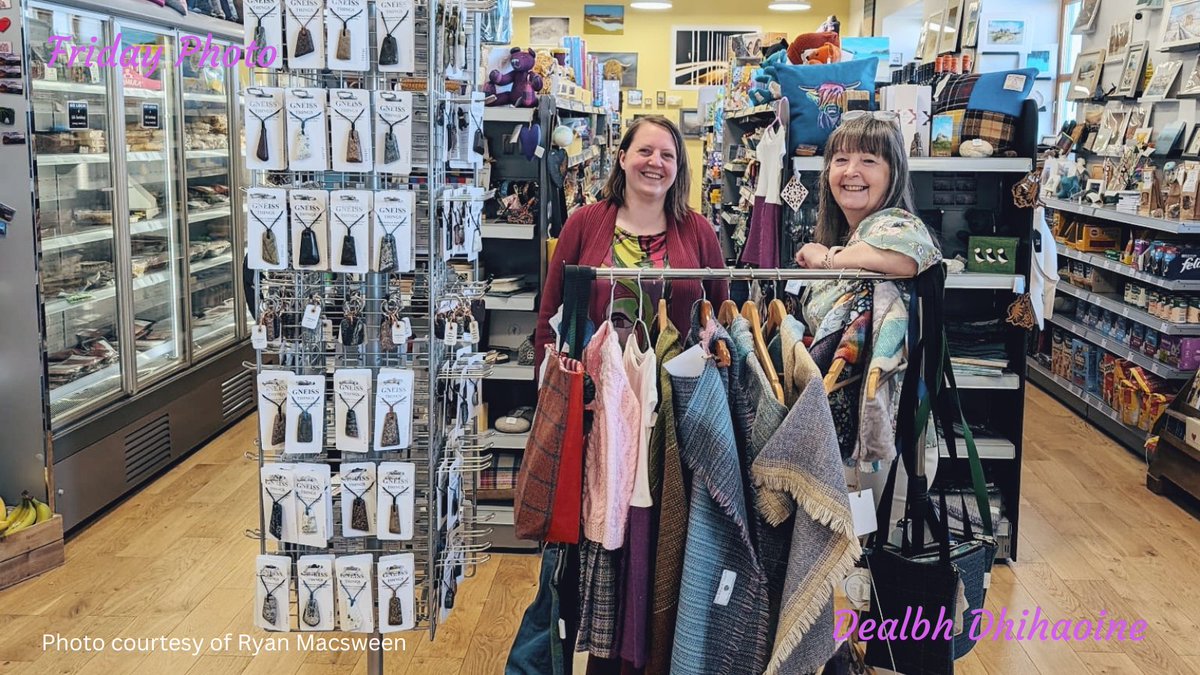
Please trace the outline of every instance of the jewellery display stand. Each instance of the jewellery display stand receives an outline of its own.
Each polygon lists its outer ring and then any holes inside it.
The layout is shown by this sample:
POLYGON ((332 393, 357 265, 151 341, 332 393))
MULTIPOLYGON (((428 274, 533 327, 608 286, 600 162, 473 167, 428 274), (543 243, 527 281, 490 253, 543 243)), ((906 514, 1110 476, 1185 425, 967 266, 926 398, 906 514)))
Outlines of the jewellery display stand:
MULTIPOLYGON (((490 530, 478 527, 474 504, 475 475, 491 461, 474 430, 472 396, 486 370, 469 334, 461 334, 449 319, 454 308, 484 294, 469 264, 456 263, 446 233, 452 220, 460 226, 484 191, 476 188, 476 169, 451 169, 446 121, 470 105, 478 50, 475 26, 487 4, 426 1, 414 4, 416 64, 413 73, 378 72, 375 3, 368 5, 372 62, 367 72, 307 69, 251 70, 251 87, 370 91, 373 98, 386 91, 411 94, 411 136, 412 172, 404 175, 379 171, 253 171, 250 194, 265 188, 328 192, 336 215, 340 197, 357 199, 350 212, 370 214, 361 223, 341 215, 313 269, 255 270, 255 292, 271 315, 257 318, 273 330, 258 331, 256 371, 312 381, 324 381, 322 416, 312 418, 313 438, 322 444, 316 454, 293 454, 290 447, 247 453, 260 467, 291 463, 329 464, 332 474, 328 546, 300 546, 271 535, 272 505, 263 503, 260 527, 246 535, 259 540, 261 554, 288 556, 327 554, 335 556, 336 630, 375 633, 413 629, 429 631, 431 639, 452 608, 458 583, 473 575, 474 567, 485 560, 490 530), (404 209, 404 220, 416 225, 394 231, 399 265, 388 265, 390 272, 327 272, 331 262, 345 264, 345 232, 352 222, 354 242, 365 243, 388 209, 404 209)), ((311 595, 295 584, 289 588, 288 625, 292 631, 313 625, 317 610, 303 605, 311 595)), ((336 122, 320 130, 334 157, 345 153, 346 129, 336 122)), ((383 651, 368 651, 368 673, 382 673, 383 651)), ((369 143, 373 114, 358 121, 360 139, 369 143)), ((354 263, 378 256, 360 245, 354 263)))

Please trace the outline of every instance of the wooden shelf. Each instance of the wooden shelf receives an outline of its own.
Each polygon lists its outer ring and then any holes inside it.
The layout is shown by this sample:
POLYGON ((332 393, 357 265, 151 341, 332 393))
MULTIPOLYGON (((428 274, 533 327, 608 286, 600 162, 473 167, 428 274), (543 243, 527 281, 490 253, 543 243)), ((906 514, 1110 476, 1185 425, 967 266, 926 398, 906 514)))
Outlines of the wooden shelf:
POLYGON ((1025 289, 1025 276, 1016 274, 1001 274, 964 272, 956 274, 948 274, 946 278, 945 289, 968 289, 1009 290, 1014 293, 1023 293, 1025 289))
POLYGON ((484 122, 492 122, 529 123, 533 118, 537 108, 519 108, 508 106, 496 106, 492 107, 485 107, 484 112, 484 122))
POLYGON ((485 379, 504 380, 533 381, 535 376, 535 368, 531 365, 526 366, 508 363, 494 365, 490 374, 485 379))
POLYGON ((1085 391, 1080 387, 1054 374, 1031 358, 1027 363, 1029 379, 1080 412, 1102 429, 1117 438, 1124 445, 1138 454, 1143 454, 1146 432, 1123 423, 1119 412, 1107 405, 1100 397, 1085 391))
POLYGON ((975 375, 961 375, 956 372, 955 377, 956 383, 959 389, 1007 390, 1016 390, 1021 388, 1021 378, 1015 373, 1007 373, 997 376, 975 375))
POLYGON ((493 449, 516 450, 523 450, 526 446, 529 436, 529 432, 521 433, 505 433, 490 429, 484 438, 484 443, 490 444, 493 449))
POLYGON ((528 240, 533 238, 535 230, 535 224, 512 224, 504 222, 484 222, 481 226, 481 236, 485 239, 505 239, 528 240))
POLYGON ((489 295, 484 296, 485 307, 490 311, 498 311, 502 310, 513 311, 534 311, 536 308, 536 297, 537 293, 534 291, 519 293, 506 297, 489 295))
POLYGON ((476 499, 480 501, 513 501, 515 494, 515 489, 478 489, 476 492, 476 499))

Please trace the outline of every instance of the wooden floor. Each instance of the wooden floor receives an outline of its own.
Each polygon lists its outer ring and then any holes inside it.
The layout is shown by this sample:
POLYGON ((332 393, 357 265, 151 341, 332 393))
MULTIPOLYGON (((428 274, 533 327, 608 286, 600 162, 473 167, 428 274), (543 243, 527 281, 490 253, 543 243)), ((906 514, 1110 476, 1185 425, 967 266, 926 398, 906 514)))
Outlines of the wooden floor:
MULTIPOLYGON (((229 651, 204 650, 199 656, 161 651, 143 654, 42 650, 43 634, 97 638, 174 636, 209 639, 227 634, 266 637, 252 626, 253 560, 259 547, 242 532, 257 525, 257 471, 243 456, 255 432, 252 418, 238 425, 69 541, 66 566, 0 593, 0 673, 232 673, 363 673, 367 667, 358 653, 297 653, 294 634, 291 652, 254 654, 237 650, 236 636, 229 651)), ((958 664, 958 673, 1019 674, 1198 673, 1200 664, 1200 523, 1185 509, 1144 489, 1144 464, 1039 391, 1029 388, 1019 562, 995 569, 987 602, 993 613, 1006 606, 1011 614, 1038 607, 1051 619, 1095 619, 1103 609, 1107 616, 1149 622, 1144 642, 982 642, 958 664)), ((536 558, 529 556, 495 556, 462 588, 451 620, 439 629, 436 642, 409 633, 407 649, 386 654, 386 673, 499 674, 521 615, 536 589, 536 558)))

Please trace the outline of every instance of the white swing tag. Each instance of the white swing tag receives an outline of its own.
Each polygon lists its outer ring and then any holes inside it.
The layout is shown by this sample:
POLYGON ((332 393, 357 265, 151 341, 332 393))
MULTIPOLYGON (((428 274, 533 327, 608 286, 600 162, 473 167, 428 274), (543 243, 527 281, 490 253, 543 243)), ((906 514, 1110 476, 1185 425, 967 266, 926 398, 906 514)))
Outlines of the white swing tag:
POLYGON ((265 326, 258 324, 253 326, 251 334, 251 343, 254 350, 259 351, 266 349, 268 342, 265 326))
POLYGON ((458 337, 458 326, 456 322, 446 322, 444 341, 446 345, 451 346, 456 344, 458 337))
POLYGON ((727 569, 723 571, 717 593, 713 603, 720 606, 727 606, 732 594, 737 577, 736 572, 727 569))
POLYGON ((538 146, 534 152, 535 157, 539 158, 539 159, 543 157, 545 153, 545 149, 544 146, 538 146))
POLYGON ((804 281, 797 279, 786 281, 785 290, 788 294, 799 295, 802 293, 804 286, 804 281))
POLYGON ((396 346, 407 341, 407 335, 404 329, 404 323, 401 321, 396 321, 391 324, 390 332, 391 330, 391 340, 396 346))
POLYGON ((665 363, 663 367, 672 375, 676 377, 699 377, 703 372, 706 358, 702 346, 697 344, 665 363))
POLYGON ((849 497, 856 536, 862 536, 873 533, 877 530, 876 516, 872 490, 869 488, 865 490, 849 493, 849 497))
POLYGON ((478 321, 472 320, 469 327, 470 333, 469 341, 473 344, 478 344, 480 340, 479 326, 478 321))
POLYGON ((321 315, 321 305, 318 303, 310 303, 306 307, 302 321, 302 326, 307 329, 314 330, 318 328, 319 322, 321 315))

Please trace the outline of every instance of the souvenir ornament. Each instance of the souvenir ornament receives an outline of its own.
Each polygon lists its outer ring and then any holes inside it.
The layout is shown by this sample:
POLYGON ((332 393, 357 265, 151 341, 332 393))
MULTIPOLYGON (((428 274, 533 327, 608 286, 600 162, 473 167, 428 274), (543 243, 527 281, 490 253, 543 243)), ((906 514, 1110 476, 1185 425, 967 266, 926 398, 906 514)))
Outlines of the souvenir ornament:
MULTIPOLYGON (((279 339, 280 335, 279 299, 271 297, 264 301, 263 306, 263 311, 258 324, 263 327, 263 332, 265 337, 268 342, 279 339)), ((278 426, 281 434, 284 428, 280 420, 279 411, 277 411, 274 426, 278 426)), ((277 403, 277 408, 282 408, 277 403)), ((273 436, 275 431, 273 428, 273 436)))
MULTIPOLYGON (((353 496, 351 512, 351 527, 356 530, 365 531, 370 531, 369 520, 365 500, 363 495, 374 486, 374 482, 367 486, 362 492, 356 493, 343 482, 343 488, 353 496)), ((347 422, 349 422, 349 415, 354 414, 352 409, 348 411, 348 417, 347 422)))
POLYGON ((292 55, 294 57, 301 57, 314 52, 315 48, 312 35, 307 26, 320 12, 319 9, 302 22, 288 6, 288 13, 298 22, 302 24, 297 36, 295 49, 292 55))
POLYGON ((361 316, 361 312, 366 304, 356 292, 346 304, 345 314, 340 325, 340 341, 345 346, 357 346, 363 343, 365 330, 361 316))
POLYGON ((256 213, 251 212, 251 214, 264 228, 261 241, 261 257, 266 264, 273 265, 278 265, 279 261, 277 239, 273 229, 280 220, 284 216, 284 212, 279 213, 273 222, 269 225, 259 218, 256 213))
POLYGON ((316 516, 312 513, 312 508, 318 500, 324 496, 324 490, 310 502, 298 497, 304 507, 304 510, 301 521, 301 533, 308 535, 317 535, 319 532, 316 516))
POLYGON ((389 229, 385 226, 381 225, 385 232, 384 236, 381 238, 378 265, 378 272, 392 272, 398 270, 398 259, 397 246, 394 234, 397 229, 407 224, 407 216, 401 222, 389 229))
MULTIPOLYGON (((399 516, 398 497, 406 494, 409 490, 409 486, 406 482, 402 482, 400 489, 397 493, 393 493, 381 485, 384 492, 389 496, 391 503, 389 510, 388 528, 387 531, 392 534, 401 534, 402 530, 399 516)), ((394 415, 394 413, 389 413, 389 415, 394 415)))
POLYGON ((410 14, 407 10, 397 23, 389 29, 387 16, 380 11, 380 17, 383 22, 386 34, 381 43, 378 61, 379 65, 398 65, 398 46, 397 41, 393 34, 396 29, 400 27, 410 14))
POLYGON ((385 416, 381 436, 381 444, 385 446, 391 446, 398 445, 400 441, 398 429, 398 419, 393 407, 399 403, 403 402, 407 399, 403 397, 390 403, 387 399, 382 399, 389 409, 385 416))
POLYGON ((990 143, 982 139, 974 139, 963 142, 960 146, 959 152, 962 157, 973 157, 975 158, 992 156, 994 149, 990 143))
POLYGON ((269 488, 265 488, 272 501, 271 514, 268 529, 269 533, 276 539, 282 540, 283 514, 281 500, 288 496, 292 492, 290 490, 277 497, 271 492, 269 488))
POLYGON ((341 264, 345 266, 353 266, 357 265, 357 251, 356 242, 352 233, 352 228, 359 223, 363 221, 366 216, 365 214, 361 216, 348 226, 338 214, 333 215, 346 230, 342 243, 340 258, 341 264))
POLYGON ((799 180, 794 174, 783 189, 780 194, 784 201, 793 211, 798 211, 803 204, 807 196, 809 191, 799 180))
POLYGON ((256 19, 256 26, 253 32, 253 43, 260 47, 265 46, 267 41, 265 28, 263 25, 263 20, 277 10, 279 6, 275 5, 262 14, 258 14, 254 9, 248 6, 246 8, 256 19))
POLYGON ((324 215, 323 211, 306 224, 302 216, 296 215, 303 228, 301 235, 299 258, 300 265, 316 265, 320 264, 320 254, 316 234, 312 228, 315 223, 324 215))
POLYGON ((349 403, 343 395, 339 393, 339 397, 347 409, 344 426, 344 434, 349 437, 354 438, 359 438, 359 430, 355 408, 363 401, 365 395, 360 396, 353 404, 349 403))
POLYGON ((384 579, 383 584, 392 592, 392 596, 389 600, 388 607, 388 624, 395 626, 404 625, 403 607, 398 595, 399 589, 404 587, 409 583, 410 577, 408 570, 403 570, 400 575, 400 580, 394 585, 388 583, 384 579))
POLYGON ((363 9, 350 16, 344 18, 338 14, 330 7, 329 12, 343 23, 339 33, 335 56, 339 60, 349 60, 351 57, 351 34, 348 29, 348 21, 354 19, 363 13, 363 9))
POLYGON ((255 154, 258 159, 264 162, 269 161, 270 156, 269 151, 269 139, 266 126, 266 121, 281 112, 281 108, 265 116, 260 116, 253 111, 249 111, 254 117, 260 121, 260 132, 255 154))
POLYGON ((349 602, 343 605, 345 612, 343 616, 342 626, 343 630, 357 630, 363 625, 357 614, 356 603, 359 596, 366 587, 365 582, 352 594, 345 584, 339 581, 341 587, 349 602))

